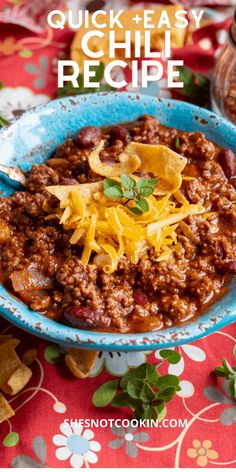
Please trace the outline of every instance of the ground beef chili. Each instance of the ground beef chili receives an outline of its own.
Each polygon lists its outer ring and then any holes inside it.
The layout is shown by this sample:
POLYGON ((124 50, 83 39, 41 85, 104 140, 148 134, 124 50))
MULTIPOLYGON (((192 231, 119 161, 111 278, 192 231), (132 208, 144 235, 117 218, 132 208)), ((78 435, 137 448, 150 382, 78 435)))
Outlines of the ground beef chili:
POLYGON ((32 308, 57 321, 84 329, 120 332, 140 332, 156 330, 184 322, 200 314, 225 293, 230 276, 236 273, 236 251, 235 236, 236 214, 236 193, 233 178, 236 172, 236 161, 232 151, 222 149, 206 139, 203 133, 185 132, 163 126, 153 117, 145 115, 135 122, 103 129, 90 126, 79 131, 75 139, 69 139, 58 149, 46 164, 34 165, 28 174, 25 191, 19 191, 7 198, 0 198, 1 279, 9 290, 13 291, 14 286, 19 297, 32 308), (182 253, 173 253, 167 261, 158 262, 154 249, 135 265, 123 256, 115 273, 106 274, 94 264, 84 265, 80 262, 81 249, 78 245, 70 246, 71 233, 58 224, 57 220, 46 219, 45 204, 56 207, 59 202, 45 191, 45 186, 93 182, 102 178, 89 170, 88 157, 91 151, 101 138, 107 141, 100 158, 113 163, 130 140, 150 144, 163 144, 189 158, 183 174, 195 178, 183 181, 181 190, 191 204, 200 202, 208 210, 208 214, 191 216, 186 221, 190 227, 191 237, 183 233, 179 225, 178 239, 182 246, 182 253))

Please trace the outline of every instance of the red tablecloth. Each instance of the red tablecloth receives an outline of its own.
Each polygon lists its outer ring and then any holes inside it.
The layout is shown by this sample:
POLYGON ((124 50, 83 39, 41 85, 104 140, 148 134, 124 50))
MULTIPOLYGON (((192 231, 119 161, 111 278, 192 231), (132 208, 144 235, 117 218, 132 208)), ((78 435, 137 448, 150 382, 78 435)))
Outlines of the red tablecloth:
MULTIPOLYGON (((169 368, 169 372, 180 375, 182 390, 168 406, 166 417, 167 422, 159 427, 132 429, 113 427, 85 427, 65 430, 63 423, 65 419, 104 418, 129 418, 129 411, 110 408, 99 410, 92 407, 91 398, 94 390, 107 379, 124 374, 130 367, 139 365, 146 360, 158 363, 158 352, 146 353, 101 353, 90 378, 83 380, 75 380, 66 369, 60 348, 20 332, 0 319, 0 331, 19 335, 25 350, 32 345, 38 349, 38 357, 33 366, 33 377, 26 389, 10 402, 17 414, 11 420, 0 425, 0 463, 2 467, 141 467, 233 467, 236 462, 235 434, 236 404, 229 397, 226 384, 216 380, 212 372, 215 366, 221 363, 222 358, 226 357, 233 362, 233 347, 236 341, 235 324, 200 341, 177 348, 183 356, 182 362, 169 368), (184 424, 175 425, 178 419, 185 420, 184 424)), ((0 81, 4 84, 0 94, 0 114, 10 119, 29 107, 45 102, 54 97, 56 92, 56 58, 65 56, 73 34, 68 30, 56 32, 44 31, 35 34, 17 25, 1 24, 0 57, 0 81)), ((175 52, 175 57, 184 58, 186 65, 203 72, 209 72, 218 53, 220 45, 224 42, 230 12, 225 8, 219 11, 207 10, 207 22, 198 32, 194 33, 188 46, 175 52)), ((4 22, 8 12, 28 2, 24 0, 0 1, 0 11, 4 12, 4 22)), ((150 89, 140 92, 164 96, 170 96, 164 79, 160 84, 151 84, 150 89)), ((67 7, 85 7, 87 3, 74 0, 67 0, 67 7)))

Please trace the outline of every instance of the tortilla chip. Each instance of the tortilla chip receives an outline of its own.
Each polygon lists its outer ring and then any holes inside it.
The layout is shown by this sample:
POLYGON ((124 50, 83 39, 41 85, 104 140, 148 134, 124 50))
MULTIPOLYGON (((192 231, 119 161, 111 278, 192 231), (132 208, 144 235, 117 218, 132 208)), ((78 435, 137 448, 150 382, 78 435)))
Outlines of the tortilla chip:
POLYGON ((72 348, 69 353, 65 356, 65 361, 67 366, 74 376, 78 378, 84 378, 88 377, 89 374, 96 361, 98 356, 98 352, 94 351, 84 350, 80 349, 72 348))
POLYGON ((4 343, 10 339, 12 339, 12 335, 0 335, 0 345, 4 343))
POLYGON ((27 366, 31 365, 36 359, 37 357, 37 350, 35 349, 30 349, 23 354, 22 358, 22 362, 27 366))
POLYGON ((0 391, 0 423, 1 423, 9 419, 15 415, 15 413, 7 401, 2 393, 0 391))
POLYGON ((9 393, 9 389, 7 383, 12 374, 22 365, 21 361, 15 351, 16 346, 18 345, 20 341, 16 339, 9 339, 9 340, 0 345, 0 388, 4 393, 9 393))
POLYGON ((62 186, 64 185, 52 186, 46 187, 46 190, 52 195, 53 195, 60 200, 60 202, 64 201, 65 200, 69 197, 70 193, 74 191, 74 190, 78 191, 81 196, 85 199, 90 200, 93 194, 103 189, 103 181, 98 181, 100 182, 96 182, 85 184, 72 185, 68 185, 62 186))
POLYGON ((124 152, 119 155, 118 160, 119 158, 119 163, 107 163, 101 161, 99 155, 104 146, 104 141, 100 141, 98 145, 90 155, 89 158, 89 165, 93 172, 99 175, 106 177, 118 177, 123 173, 132 174, 140 167, 141 163, 139 156, 134 152, 134 148, 130 144, 125 148, 124 152))
POLYGON ((182 181, 181 173, 186 165, 188 160, 164 145, 153 145, 138 143, 132 143, 128 146, 132 146, 135 152, 137 153, 141 160, 140 171, 149 172, 158 178, 158 183, 155 189, 154 195, 161 195, 169 192, 173 193, 180 188, 182 181))
POLYGON ((27 384, 32 376, 32 372, 26 365, 22 363, 20 367, 11 375, 7 383, 8 392, 4 391, 7 393, 12 396, 15 395, 21 391, 27 384))

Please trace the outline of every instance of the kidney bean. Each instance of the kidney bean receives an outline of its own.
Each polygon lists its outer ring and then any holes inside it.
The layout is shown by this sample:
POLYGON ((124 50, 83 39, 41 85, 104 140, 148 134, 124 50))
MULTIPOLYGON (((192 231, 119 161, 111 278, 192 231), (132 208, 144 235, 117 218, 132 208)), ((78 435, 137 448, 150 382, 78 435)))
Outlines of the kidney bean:
POLYGON ((111 319, 105 316, 102 311, 95 311, 88 307, 82 306, 70 306, 66 311, 64 316, 67 322, 75 328, 82 329, 98 327, 101 328, 110 326, 111 319))
POLYGON ((61 177, 61 182, 59 182, 63 185, 77 185, 78 183, 78 181, 76 179, 72 178, 67 178, 63 177, 62 179, 61 177))
POLYGON ((123 126, 119 125, 117 125, 112 127, 110 132, 111 136, 113 139, 117 139, 125 143, 126 145, 130 140, 130 134, 128 130, 128 129, 123 126))
POLYGON ((84 148, 82 149, 86 149, 92 147, 93 147, 98 143, 101 138, 101 131, 98 127, 94 126, 86 126, 79 131, 77 135, 77 141, 80 147, 84 148))
POLYGON ((224 268, 225 272, 226 272, 236 275, 236 260, 231 260, 224 263, 224 268))
POLYGON ((84 160, 80 162, 77 167, 78 171, 80 174, 84 174, 86 175, 88 174, 90 169, 88 160, 84 160))
POLYGON ((135 304, 144 306, 148 301, 148 297, 147 296, 142 290, 138 289, 134 290, 134 300, 135 304))
POLYGON ((233 151, 229 149, 224 149, 220 152, 219 157, 219 162, 224 172, 225 176, 229 179, 236 175, 236 159, 235 155, 233 151))

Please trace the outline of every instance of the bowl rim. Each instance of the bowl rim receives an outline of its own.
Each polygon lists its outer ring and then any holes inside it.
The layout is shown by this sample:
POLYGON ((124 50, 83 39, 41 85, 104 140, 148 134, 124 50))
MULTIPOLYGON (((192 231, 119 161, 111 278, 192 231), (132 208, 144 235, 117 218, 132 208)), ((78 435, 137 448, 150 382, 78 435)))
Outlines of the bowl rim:
MULTIPOLYGON (((124 334, 82 330, 67 326, 49 319, 42 315, 29 309, 24 303, 9 294, 3 285, 0 283, 0 301, 1 315, 13 324, 24 330, 34 334, 49 341, 65 345, 94 350, 124 351, 139 350, 148 350, 159 349, 187 343, 191 342, 208 335, 222 328, 236 320, 236 300, 233 311, 229 311, 221 309, 222 314, 218 316, 216 315, 209 321, 211 308, 204 314, 191 322, 159 331, 153 332, 124 334)), ((87 105, 93 101, 95 97, 103 98, 104 102, 112 96, 112 100, 125 96, 133 101, 138 100, 150 100, 169 106, 180 105, 187 111, 200 113, 202 119, 211 120, 216 120, 221 127, 221 132, 229 133, 234 133, 236 138, 236 127, 211 111, 186 102, 167 98, 160 98, 133 93, 125 92, 110 92, 106 93, 79 95, 72 98, 77 102, 83 104, 86 96, 87 105)), ((39 113, 44 110, 48 110, 61 104, 66 104, 71 97, 66 97, 62 99, 53 100, 47 103, 25 112, 23 116, 39 113)), ((6 129, 7 131, 13 125, 17 125, 21 126, 21 117, 17 120, 14 120, 6 129)), ((0 139, 5 132, 5 127, 0 133, 0 139)))

